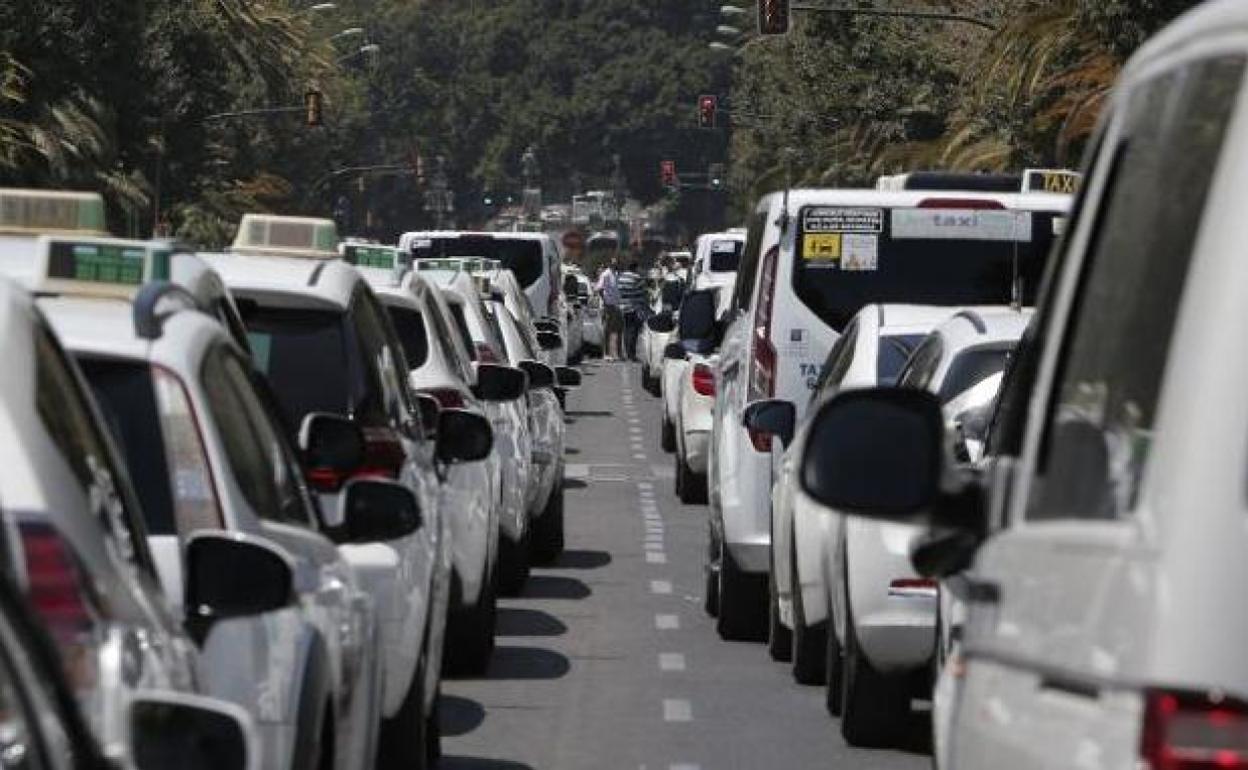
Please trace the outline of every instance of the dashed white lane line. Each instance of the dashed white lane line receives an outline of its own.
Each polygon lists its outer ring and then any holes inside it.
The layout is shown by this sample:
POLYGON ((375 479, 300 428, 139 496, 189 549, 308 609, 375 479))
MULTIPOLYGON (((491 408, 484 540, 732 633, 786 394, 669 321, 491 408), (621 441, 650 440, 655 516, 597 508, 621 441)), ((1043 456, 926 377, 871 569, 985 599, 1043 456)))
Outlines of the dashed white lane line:
POLYGON ((651 592, 657 595, 668 595, 672 593, 672 584, 670 581, 660 580, 652 580, 650 583, 650 588, 651 592))
POLYGON ((665 553, 661 551, 647 551, 645 555, 647 563, 666 564, 667 562, 667 558, 665 553))
POLYGON ((639 453, 634 453, 632 458, 639 460, 645 460, 647 455, 639 453))
POLYGON ((646 551, 663 551, 665 548, 662 538, 659 538, 655 540, 649 540, 644 543, 644 547, 646 551))
POLYGON ((664 699, 663 704, 663 717, 665 722, 689 722, 693 720, 691 703, 687 700, 681 699, 664 699))
POLYGON ((686 671, 686 661, 685 656, 681 653, 660 653, 658 657, 659 661, 659 667, 661 671, 686 671))
POLYGON ((641 423, 640 422, 639 418, 635 417, 630 417, 626 419, 630 423, 637 424, 641 423))
POLYGON ((636 426, 630 426, 629 432, 635 434, 640 434, 643 432, 641 428, 636 426))
POLYGON ((696 764, 683 763, 681 764, 673 764, 669 765, 668 770, 701 770, 700 766, 696 764))
POLYGON ((637 483, 639 490, 651 490, 652 492, 654 486, 652 482, 643 482, 645 481, 637 483))
POLYGON ((659 614, 655 616, 655 625, 657 630, 676 630, 680 628, 680 623, 679 616, 674 614, 659 614))

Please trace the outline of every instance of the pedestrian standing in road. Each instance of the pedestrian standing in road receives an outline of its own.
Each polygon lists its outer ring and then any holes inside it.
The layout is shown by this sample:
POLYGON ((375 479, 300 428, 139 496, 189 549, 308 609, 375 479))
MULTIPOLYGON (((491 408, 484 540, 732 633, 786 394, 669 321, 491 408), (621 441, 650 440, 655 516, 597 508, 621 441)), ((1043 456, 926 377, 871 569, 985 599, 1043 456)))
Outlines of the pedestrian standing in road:
POLYGON ((625 357, 631 361, 636 361, 636 344, 641 325, 645 320, 649 310, 647 293, 644 281, 639 273, 639 262, 633 261, 626 270, 617 279, 621 310, 623 315, 623 345, 625 357))
POLYGON ((610 361, 620 356, 621 352, 620 341, 623 327, 621 311, 621 304, 616 261, 612 260, 600 273, 595 287, 602 299, 604 316, 604 360, 610 361))

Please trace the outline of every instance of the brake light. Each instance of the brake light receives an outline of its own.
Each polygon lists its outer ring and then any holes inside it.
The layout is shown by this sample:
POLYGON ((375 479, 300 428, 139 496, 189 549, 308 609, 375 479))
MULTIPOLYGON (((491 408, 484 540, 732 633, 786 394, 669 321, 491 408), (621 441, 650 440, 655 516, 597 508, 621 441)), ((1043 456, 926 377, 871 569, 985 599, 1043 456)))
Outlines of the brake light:
POLYGON ((85 599, 76 560, 61 536, 51 525, 41 522, 21 522, 20 532, 25 560, 27 593, 31 605, 58 641, 67 641, 89 630, 95 623, 85 599))
POLYGON ((436 400, 442 409, 462 409, 465 405, 465 401, 462 393, 454 388, 426 388, 419 391, 420 393, 431 396, 436 400))
POLYGON ((498 363, 498 358, 493 349, 488 343, 478 340, 475 344, 475 349, 478 361, 482 363, 489 363, 491 364, 498 363))
POLYGON ((888 588, 888 595, 893 597, 916 598, 933 598, 937 597, 937 580, 925 578, 899 578, 891 581, 888 588))
POLYGON ((352 473, 329 468, 308 468, 305 473, 305 477, 308 484, 314 491, 331 494, 338 492, 352 474, 352 473))
POLYGON ((351 476, 378 476, 397 480, 407 459, 406 451, 400 438, 393 429, 386 427, 363 429, 365 441, 365 463, 351 476))
POLYGON ((927 198, 919 202, 917 208, 924 209, 981 209, 1004 210, 1006 206, 999 201, 988 199, 944 198, 927 198))
MULTIPOLYGON (((756 314, 748 388, 750 401, 772 398, 775 390, 776 352, 771 337, 775 295, 778 247, 773 247, 765 256, 760 269, 758 308, 756 314)), ((748 435, 756 451, 767 452, 771 451, 771 435, 750 430, 748 435)))
POLYGON ((704 363, 698 363, 692 368, 691 377, 691 383, 694 390, 698 395, 713 397, 716 392, 716 388, 713 369, 704 363))
POLYGON ((1218 769, 1241 770, 1248 768, 1248 704, 1215 694, 1150 691, 1146 695, 1146 702, 1140 752, 1143 766, 1149 770, 1191 770, 1218 769))

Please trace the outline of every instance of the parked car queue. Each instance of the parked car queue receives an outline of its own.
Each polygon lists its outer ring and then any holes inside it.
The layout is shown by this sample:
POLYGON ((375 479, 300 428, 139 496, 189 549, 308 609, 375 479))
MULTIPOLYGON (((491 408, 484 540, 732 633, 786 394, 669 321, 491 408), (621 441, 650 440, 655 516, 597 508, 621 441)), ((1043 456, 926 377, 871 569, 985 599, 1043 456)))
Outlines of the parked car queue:
POLYGON ((207 767, 428 767, 439 755, 438 697, 441 673, 481 673, 493 650, 496 595, 522 589, 530 563, 554 560, 563 548, 563 392, 580 384, 579 371, 561 366, 570 307, 562 297, 561 267, 538 239, 540 270, 527 283, 510 268, 533 253, 440 257, 339 238, 332 220, 247 214, 229 251, 210 255, 173 242, 121 240, 105 234, 102 198, 86 193, 0 189, 0 341, 12 362, 0 386, 0 417, 6 424, 6 473, 0 480, 6 546, 0 589, 6 624, 39 638, 19 659, 37 655, 59 671, 47 686, 84 748, 48 745, 35 724, 4 736, 6 751, 47 752, 51 767, 86 767, 93 755, 143 769, 185 764, 197 740, 207 767))

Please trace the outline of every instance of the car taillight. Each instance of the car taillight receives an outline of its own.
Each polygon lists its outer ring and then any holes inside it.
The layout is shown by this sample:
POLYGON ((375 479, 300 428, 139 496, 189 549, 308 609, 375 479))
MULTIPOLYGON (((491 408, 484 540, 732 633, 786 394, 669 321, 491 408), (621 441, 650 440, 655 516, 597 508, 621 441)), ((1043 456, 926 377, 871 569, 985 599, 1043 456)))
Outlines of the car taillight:
POLYGON ((75 559, 61 536, 51 525, 40 522, 21 522, 20 529, 24 557, 27 594, 31 605, 58 641, 67 636, 71 638, 89 630, 95 622, 87 604, 75 559))
POLYGON ((692 368, 691 377, 691 383, 694 391, 700 395, 713 397, 716 392, 714 373, 710 366, 703 363, 698 363, 692 368))
POLYGON ((937 580, 925 578, 901 578, 890 581, 887 594, 894 597, 915 598, 936 598, 938 590, 937 580))
POLYGON ((352 476, 379 476, 397 480, 407 459, 406 451, 400 438, 393 429, 386 427, 379 428, 363 428, 365 443, 365 462, 352 476))
POLYGON ((924 209, 957 209, 961 210, 976 209, 983 209, 1002 210, 1006 208, 1003 204, 998 201, 989 199, 945 198, 928 198, 920 201, 917 208, 924 209))
MULTIPOLYGON (((750 401, 768 399, 774 397, 776 368, 776 352, 771 339, 776 283, 778 248, 774 246, 765 256, 760 269, 758 308, 756 313, 751 361, 749 371, 748 392, 750 401)), ((767 452, 771 451, 771 434, 759 433, 752 430, 748 434, 756 451, 767 452)))
POLYGON ((475 347, 477 358, 480 363, 499 363, 498 358, 493 349, 488 343, 481 341, 476 341, 475 347))
POLYGON ((431 396, 436 399, 439 405, 443 409, 462 409, 465 405, 465 401, 462 393, 454 388, 427 388, 417 391, 423 394, 431 396))
POLYGON ((1146 695, 1144 723, 1141 739, 1141 753, 1142 767, 1152 770, 1210 770, 1219 769, 1242 770, 1248 767, 1248 704, 1213 694, 1149 691, 1146 695))

